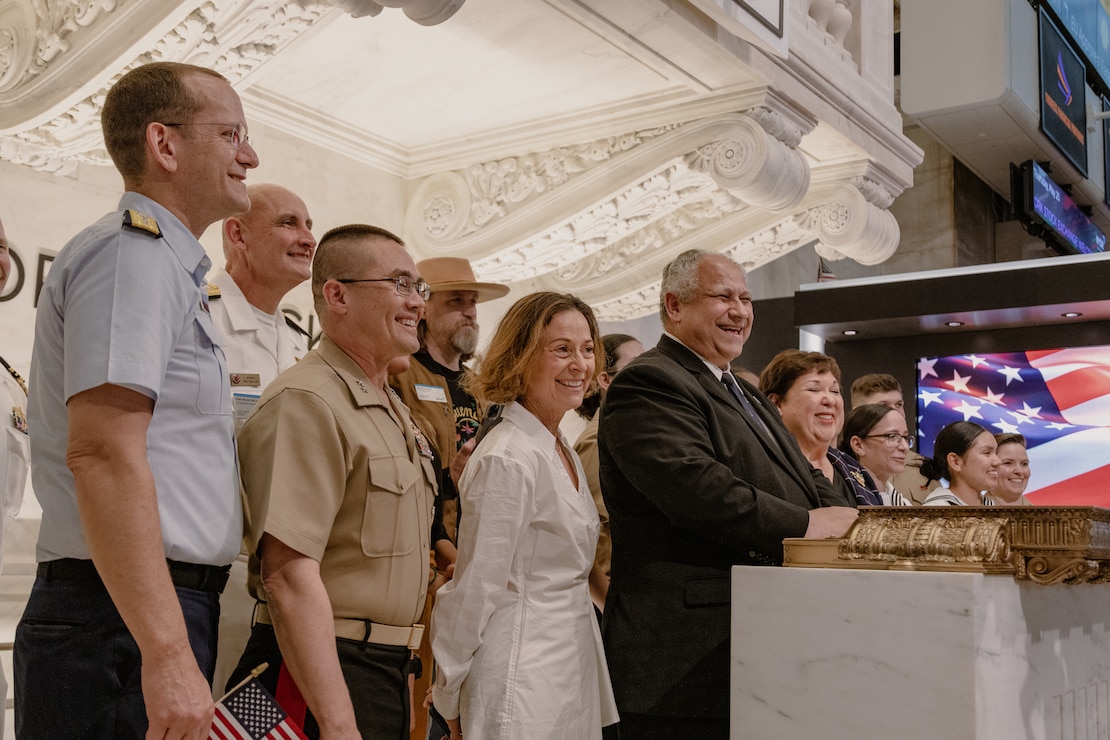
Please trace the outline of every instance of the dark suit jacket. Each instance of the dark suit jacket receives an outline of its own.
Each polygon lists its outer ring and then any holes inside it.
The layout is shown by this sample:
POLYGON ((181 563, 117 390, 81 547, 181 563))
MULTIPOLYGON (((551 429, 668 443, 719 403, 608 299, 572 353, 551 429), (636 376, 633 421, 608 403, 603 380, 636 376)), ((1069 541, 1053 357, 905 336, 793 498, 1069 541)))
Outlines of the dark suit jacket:
POLYGON ((611 582, 603 628, 607 658, 620 711, 669 716, 727 717, 730 616, 729 568, 734 564, 779 565, 783 560, 783 538, 803 536, 808 526, 808 510, 825 505, 849 506, 849 502, 806 460, 775 409, 755 388, 741 380, 774 440, 744 413, 740 404, 694 353, 665 335, 656 348, 641 355, 617 375, 604 400, 599 433, 601 486, 609 513, 613 548, 611 582))

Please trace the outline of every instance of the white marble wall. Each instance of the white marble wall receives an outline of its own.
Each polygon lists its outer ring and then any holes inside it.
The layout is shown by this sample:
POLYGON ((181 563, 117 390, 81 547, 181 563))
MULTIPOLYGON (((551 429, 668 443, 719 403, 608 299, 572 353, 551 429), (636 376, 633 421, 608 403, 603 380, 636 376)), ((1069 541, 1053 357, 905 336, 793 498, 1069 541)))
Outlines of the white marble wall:
POLYGON ((1110 737, 1110 637, 1106 622, 1110 609, 1110 591, 1104 586, 1040 586, 1006 576, 821 569, 736 567, 733 574, 732 737, 753 740, 895 738, 902 740, 1088 740, 1110 737))

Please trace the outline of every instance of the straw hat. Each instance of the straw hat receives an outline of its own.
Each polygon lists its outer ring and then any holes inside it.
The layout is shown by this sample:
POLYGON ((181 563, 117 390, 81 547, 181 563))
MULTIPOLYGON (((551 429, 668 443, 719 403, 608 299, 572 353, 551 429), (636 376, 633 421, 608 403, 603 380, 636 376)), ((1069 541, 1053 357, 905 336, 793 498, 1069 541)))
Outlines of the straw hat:
POLYGON ((476 291, 478 295, 478 303, 499 298, 505 296, 510 290, 508 286, 495 283, 478 282, 469 261, 464 258, 438 257, 426 259, 416 263, 416 267, 420 275, 430 287, 432 293, 444 291, 476 291))

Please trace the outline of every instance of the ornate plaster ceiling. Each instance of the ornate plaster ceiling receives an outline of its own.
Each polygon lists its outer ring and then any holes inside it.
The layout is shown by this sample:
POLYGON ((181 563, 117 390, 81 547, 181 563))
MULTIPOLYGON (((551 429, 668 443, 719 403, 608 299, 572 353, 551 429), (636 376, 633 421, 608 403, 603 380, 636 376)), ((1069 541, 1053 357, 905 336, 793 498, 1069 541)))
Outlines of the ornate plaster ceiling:
POLYGON ((886 208, 908 183, 921 153, 902 136, 891 87, 870 80, 867 38, 884 39, 893 8, 876 0, 789 0, 785 6, 792 21, 791 52, 785 59, 742 40, 698 9, 732 0, 235 0, 3 0, 0 4, 0 158, 63 174, 80 162, 104 162, 97 118, 104 91, 119 73, 153 58, 188 61, 217 68, 240 89, 249 118, 411 181, 405 235, 420 257, 447 254, 468 256, 480 277, 578 293, 610 321, 653 311, 661 266, 677 252, 693 246, 727 252, 752 269, 802 245, 813 244, 826 256, 881 263, 898 245, 898 228, 886 208), (851 7, 859 16, 853 37, 851 7))

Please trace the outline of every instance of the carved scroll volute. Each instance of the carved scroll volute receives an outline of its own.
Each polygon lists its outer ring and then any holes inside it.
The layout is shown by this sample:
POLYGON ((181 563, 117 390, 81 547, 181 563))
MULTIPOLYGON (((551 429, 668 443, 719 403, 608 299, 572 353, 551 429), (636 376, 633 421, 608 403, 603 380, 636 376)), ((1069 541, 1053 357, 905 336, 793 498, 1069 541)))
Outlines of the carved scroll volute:
POLYGON ((769 134, 756 121, 742 117, 724 134, 711 143, 698 149, 690 158, 690 165, 709 174, 717 184, 745 202, 773 211, 786 210, 799 204, 809 190, 810 169, 803 155, 769 134))
POLYGON ((810 208, 798 219, 798 223, 820 240, 816 249, 821 256, 831 259, 849 257, 862 264, 869 265, 882 263, 896 251, 900 238, 900 230, 897 221, 889 211, 868 201, 856 186, 843 182, 826 184, 815 195, 823 202, 810 208))
POLYGON ((406 234, 421 248, 420 252, 429 254, 443 250, 449 250, 453 241, 467 230, 472 206, 470 189, 465 179, 455 172, 438 173, 424 180, 410 197, 410 206, 406 215, 406 234))
POLYGON ((421 25, 432 26, 442 23, 455 14, 464 4, 465 0, 329 0, 330 4, 342 8, 354 17, 377 16, 383 7, 401 8, 409 19, 421 25))
POLYGON ((22 0, 10 0, 0 3, 0 93, 12 90, 31 73, 37 42, 35 35, 35 17, 29 2, 22 0))

